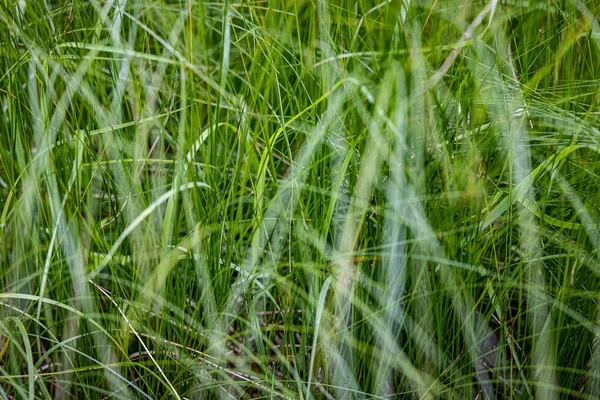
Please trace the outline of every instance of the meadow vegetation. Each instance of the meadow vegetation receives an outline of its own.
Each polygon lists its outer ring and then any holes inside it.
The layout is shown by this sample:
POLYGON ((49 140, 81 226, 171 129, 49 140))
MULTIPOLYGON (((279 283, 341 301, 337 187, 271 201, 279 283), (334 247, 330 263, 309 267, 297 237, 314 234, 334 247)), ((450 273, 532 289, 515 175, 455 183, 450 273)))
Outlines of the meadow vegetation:
POLYGON ((191 0, 0 0, 0 399, 242 399, 246 398, 303 399, 403 398, 408 399, 598 399, 600 393, 600 0, 272 0, 209 1, 191 0))

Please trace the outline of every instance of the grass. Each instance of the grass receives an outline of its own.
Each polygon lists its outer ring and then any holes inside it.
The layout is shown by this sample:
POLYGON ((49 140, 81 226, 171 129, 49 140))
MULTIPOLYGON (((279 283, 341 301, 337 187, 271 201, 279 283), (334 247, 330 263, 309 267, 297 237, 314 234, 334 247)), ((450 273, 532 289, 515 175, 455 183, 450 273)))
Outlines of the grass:
POLYGON ((0 398, 121 398, 125 399, 258 398, 338 399, 363 398, 523 399, 596 398, 600 397, 600 231, 600 2, 595 0, 533 1, 288 0, 225 2, 145 0, 33 1, 1 0, 0 13, 0 398))

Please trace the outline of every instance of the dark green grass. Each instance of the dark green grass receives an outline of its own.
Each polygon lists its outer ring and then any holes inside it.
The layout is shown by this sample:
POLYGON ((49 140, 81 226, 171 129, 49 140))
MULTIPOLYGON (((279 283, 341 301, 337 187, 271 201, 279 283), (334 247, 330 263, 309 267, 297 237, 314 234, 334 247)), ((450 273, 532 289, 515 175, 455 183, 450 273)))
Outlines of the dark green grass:
POLYGON ((600 395, 599 300, 600 146, 600 3, 596 1, 324 1, 204 2, 182 1, 1 1, 0 12, 0 398, 324 398, 499 398, 596 398, 600 395))

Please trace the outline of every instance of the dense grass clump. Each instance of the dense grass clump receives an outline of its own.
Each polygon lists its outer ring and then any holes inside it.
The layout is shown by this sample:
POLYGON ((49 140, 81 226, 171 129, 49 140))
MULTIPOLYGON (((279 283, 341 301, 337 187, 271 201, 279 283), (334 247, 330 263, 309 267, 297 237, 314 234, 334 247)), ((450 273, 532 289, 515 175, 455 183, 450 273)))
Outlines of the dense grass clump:
POLYGON ((600 398, 600 1, 439 0, 297 0, 210 2, 186 0, 1 0, 0 9, 0 399, 84 399, 299 398, 550 399, 600 398))

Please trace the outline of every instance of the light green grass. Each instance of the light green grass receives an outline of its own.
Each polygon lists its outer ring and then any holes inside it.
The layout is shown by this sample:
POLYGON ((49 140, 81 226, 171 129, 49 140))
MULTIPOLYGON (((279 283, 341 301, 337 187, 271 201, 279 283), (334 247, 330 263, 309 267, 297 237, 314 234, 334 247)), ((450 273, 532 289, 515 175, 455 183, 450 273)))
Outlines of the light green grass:
POLYGON ((0 9, 0 398, 88 399, 295 398, 313 399, 390 398, 457 399, 598 398, 600 394, 600 254, 600 2, 593 0, 551 1, 380 0, 211 2, 151 0, 54 1, 1 0, 0 9))

